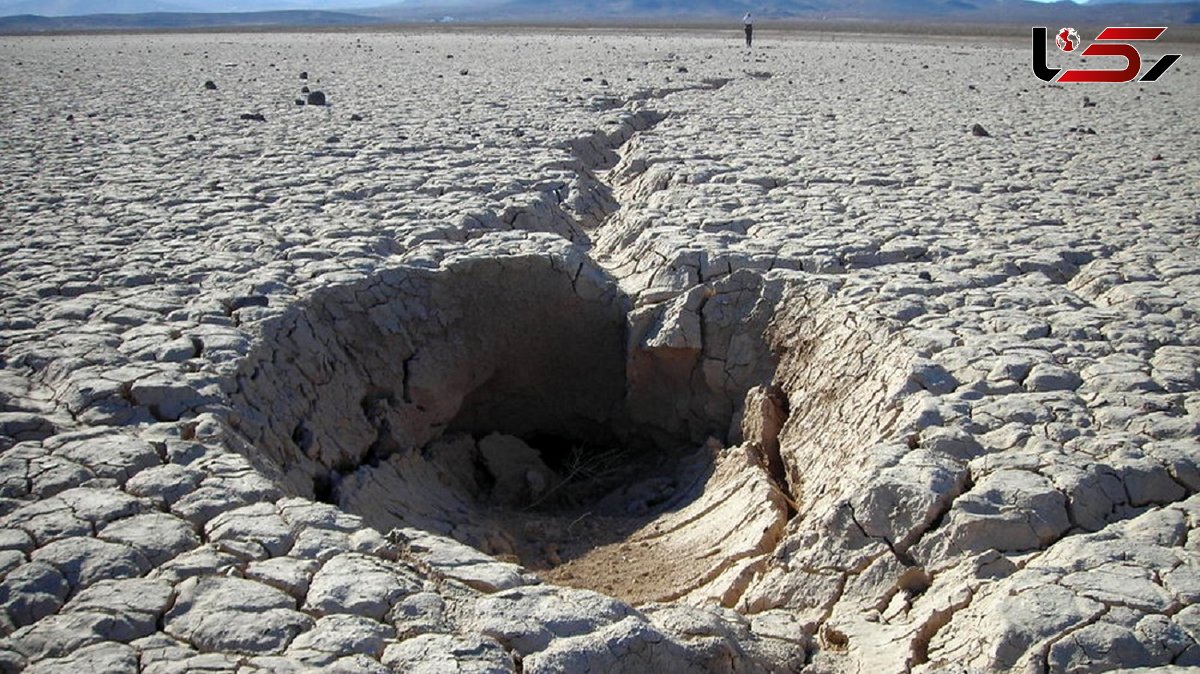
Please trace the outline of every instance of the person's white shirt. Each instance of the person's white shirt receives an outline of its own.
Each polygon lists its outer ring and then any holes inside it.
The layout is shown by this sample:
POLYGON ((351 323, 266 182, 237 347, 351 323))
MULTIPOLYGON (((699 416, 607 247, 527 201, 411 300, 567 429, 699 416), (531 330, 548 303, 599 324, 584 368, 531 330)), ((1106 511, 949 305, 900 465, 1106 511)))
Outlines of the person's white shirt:
POLYGON ((752 24, 751 14, 748 11, 743 18, 743 20, 744 24, 748 26, 752 24))

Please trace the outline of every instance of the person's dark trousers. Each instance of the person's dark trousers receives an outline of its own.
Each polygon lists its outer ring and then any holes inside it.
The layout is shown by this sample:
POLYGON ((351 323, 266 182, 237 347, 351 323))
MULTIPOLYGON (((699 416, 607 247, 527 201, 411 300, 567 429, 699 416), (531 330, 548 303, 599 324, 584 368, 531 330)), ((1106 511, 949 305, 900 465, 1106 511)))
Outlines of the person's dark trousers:
POLYGON ((750 47, 752 43, 752 37, 753 29, 752 25, 745 25, 745 34, 746 46, 750 47))

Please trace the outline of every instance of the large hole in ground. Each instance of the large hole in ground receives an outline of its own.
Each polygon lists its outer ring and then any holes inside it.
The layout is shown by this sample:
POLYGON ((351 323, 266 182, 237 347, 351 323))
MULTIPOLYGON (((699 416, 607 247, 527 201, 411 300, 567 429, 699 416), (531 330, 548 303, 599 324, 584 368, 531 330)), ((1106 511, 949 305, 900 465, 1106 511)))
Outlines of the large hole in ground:
POLYGON ((493 555, 521 563, 550 580, 603 591, 637 603, 703 592, 729 603, 747 574, 736 562, 769 552, 782 533, 789 509, 762 442, 726 448, 731 423, 751 383, 771 373, 760 330, 769 310, 753 322, 754 305, 737 292, 751 337, 700 328, 709 312, 730 326, 729 307, 711 292, 692 293, 655 312, 634 311, 614 283, 579 250, 548 237, 537 248, 464 255, 435 269, 404 267, 355 284, 324 289, 265 328, 262 342, 241 365, 233 398, 237 426, 292 492, 338 504, 382 531, 408 526, 452 537, 493 555), (764 351, 740 366, 717 362, 705 348, 746 355, 764 351), (704 332, 707 346, 698 339, 661 338, 676 330, 704 332))

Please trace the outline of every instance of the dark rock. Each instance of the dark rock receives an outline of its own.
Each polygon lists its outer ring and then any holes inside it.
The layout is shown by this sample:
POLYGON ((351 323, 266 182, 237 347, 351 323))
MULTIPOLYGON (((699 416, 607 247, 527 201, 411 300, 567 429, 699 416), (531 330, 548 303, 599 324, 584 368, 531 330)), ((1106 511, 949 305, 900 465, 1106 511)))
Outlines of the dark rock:
POLYGON ((295 99, 295 105, 301 106, 305 105, 305 100, 300 98, 295 99))
POLYGON ((191 141, 195 141, 196 139, 195 135, 193 134, 189 134, 186 136, 186 140, 191 141))
POLYGON ((340 136, 333 135, 326 138, 324 142, 332 144, 340 142, 340 136))
POLYGON ((265 122, 266 120, 265 116, 261 113, 245 113, 240 115, 240 119, 252 121, 265 122))
POLYGON ((676 72, 679 73, 687 73, 690 71, 684 66, 677 66, 676 68, 676 72))
POLYGON ((356 113, 355 114, 351 114, 349 118, 351 122, 352 121, 362 121, 363 117, 356 113))
POLYGON ((1083 96, 1083 107, 1087 108, 1088 107, 1095 107, 1096 103, 1087 96, 1083 96))
POLYGON ((976 123, 972 126, 971 131, 972 135, 976 137, 989 137, 990 133, 983 127, 980 124, 976 123))
POLYGON ((603 86, 609 86, 609 83, 607 79, 601 79, 600 81, 600 85, 603 86))
POLYGON ((310 105, 322 106, 326 105, 326 98, 324 93, 320 91, 313 91, 307 94, 307 103, 310 105))
POLYGON ((1153 161, 1162 161, 1164 158, 1162 154, 1156 154, 1151 157, 1152 162, 1153 161))
POLYGON ((72 114, 68 114, 66 118, 66 121, 74 121, 74 115, 72 114))
POLYGON ((307 71, 305 71, 300 73, 299 78, 303 80, 307 80, 309 76, 308 75, 307 71))
POLYGON ((586 83, 595 81, 590 77, 585 77, 581 80, 586 83))
POLYGON ((216 90, 217 86, 213 80, 207 80, 203 85, 205 89, 210 90, 216 90))
POLYGON ((464 70, 460 70, 459 73, 460 75, 465 76, 469 74, 469 71, 466 69, 462 69, 464 70))
POLYGON ((249 307, 265 307, 269 306, 269 301, 266 296, 258 295, 251 295, 233 298, 229 303, 229 311, 235 311, 249 307))

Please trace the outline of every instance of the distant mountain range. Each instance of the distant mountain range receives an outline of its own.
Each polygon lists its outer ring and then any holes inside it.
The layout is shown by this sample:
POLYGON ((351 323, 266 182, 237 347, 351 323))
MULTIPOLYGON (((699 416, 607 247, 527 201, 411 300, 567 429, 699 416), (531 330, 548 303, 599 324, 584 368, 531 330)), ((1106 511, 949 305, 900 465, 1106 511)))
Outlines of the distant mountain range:
POLYGON ((937 21, 972 23, 1064 23, 1118 25, 1176 25, 1200 22, 1200 0, 1090 0, 1086 5, 1065 1, 1045 3, 1022 0, 611 0, 605 3, 592 0, 408 0, 380 6, 365 0, 0 0, 0 32, 27 32, 66 30, 176 29, 222 27, 301 26, 340 26, 436 21, 499 22, 735 21, 748 10, 761 20, 820 21, 824 20, 937 21))
POLYGON ((291 10, 342 11, 380 5, 380 0, 302 0, 60 0, 0 0, 0 16, 24 14, 46 16, 75 16, 99 14, 170 12, 213 13, 270 12, 291 10))
POLYGON ((1086 4, 1063 1, 1049 3, 1026 0, 609 0, 605 2, 581 0, 409 0, 359 12, 395 20, 433 20, 443 16, 469 21, 524 20, 556 21, 577 19, 596 20, 693 20, 738 18, 748 10, 761 19, 785 19, 808 20, 837 19, 936 20, 1023 23, 1032 20, 1070 20, 1141 25, 1149 21, 1170 21, 1165 25, 1200 22, 1200 0, 1092 0, 1086 4))
POLYGON ((293 10, 272 12, 207 13, 179 12, 123 13, 93 14, 78 16, 53 16, 20 15, 0 17, 0 34, 75 31, 170 30, 186 30, 220 28, 261 28, 363 26, 388 22, 386 19, 356 14, 316 11, 293 10))

